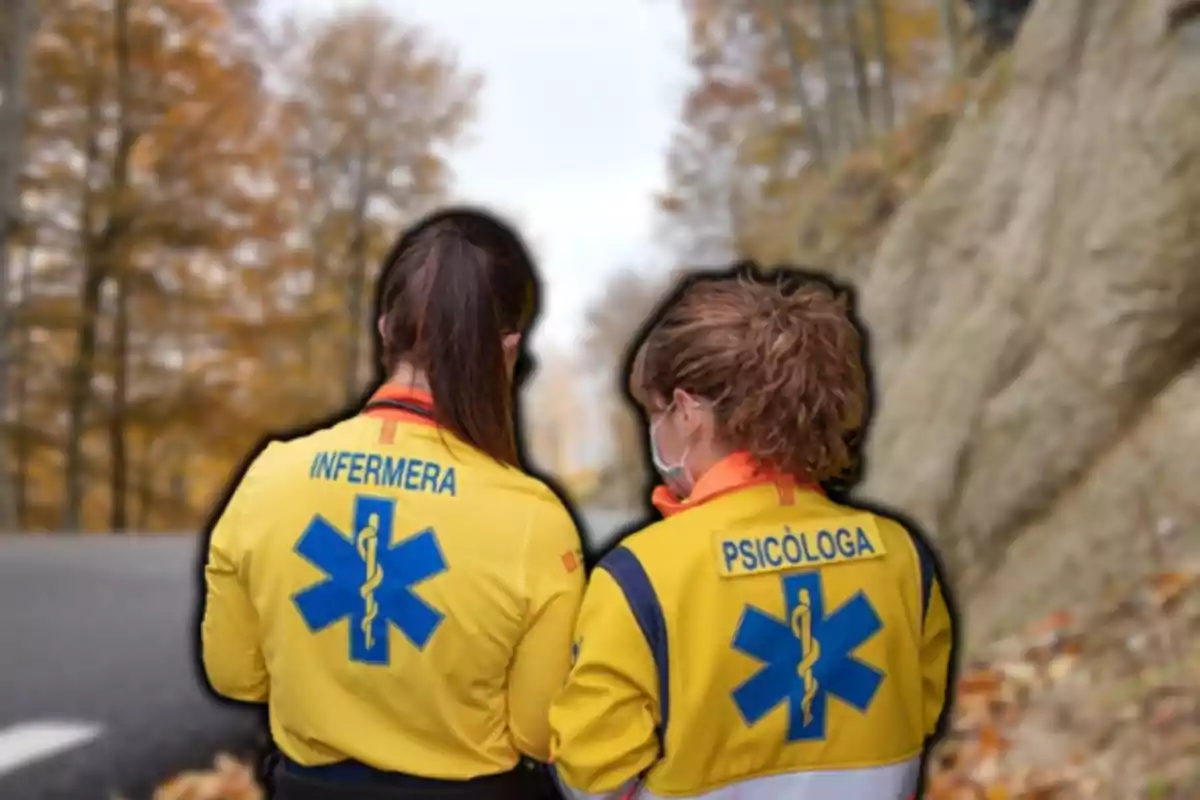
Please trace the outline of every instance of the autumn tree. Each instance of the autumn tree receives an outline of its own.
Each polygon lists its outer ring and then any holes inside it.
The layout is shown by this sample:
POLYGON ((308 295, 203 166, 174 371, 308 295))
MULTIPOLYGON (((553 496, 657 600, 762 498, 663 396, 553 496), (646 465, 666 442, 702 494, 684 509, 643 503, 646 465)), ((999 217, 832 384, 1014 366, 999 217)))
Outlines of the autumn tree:
POLYGON ((26 215, 15 254, 12 417, 2 444, 13 446, 22 526, 32 528, 186 528, 194 525, 255 438, 316 417, 344 399, 343 381, 327 379, 346 361, 348 331, 366 334, 367 321, 345 317, 365 304, 366 270, 405 221, 442 196, 450 182, 447 151, 465 120, 478 83, 426 34, 374 11, 267 30, 258 25, 252 1, 45 0, 30 60, 29 116, 21 189, 26 215))
POLYGON ((962 67, 962 48, 961 33, 956 0, 937 0, 940 21, 949 65, 953 74, 957 75, 962 67))
POLYGON ((665 271, 656 276, 653 270, 624 268, 609 279, 601 296, 587 311, 583 351, 593 373, 599 376, 609 376, 607 390, 601 397, 603 412, 608 419, 612 449, 602 482, 614 505, 632 505, 639 502, 649 480, 644 468, 645 430, 642 419, 627 402, 622 389, 627 377, 624 373, 626 356, 639 329, 653 311, 668 287, 665 271))
MULTIPOLYGON (((804 73, 797 70, 799 56, 789 61, 784 73, 764 76, 766 51, 794 53, 779 44, 791 34, 786 15, 772 18, 774 26, 768 35, 761 30, 747 31, 743 25, 754 6, 748 2, 716 3, 698 1, 685 3, 690 26, 689 57, 699 80, 684 100, 679 128, 674 135, 667 159, 670 192, 660 200, 668 215, 664 234, 683 261, 695 262, 725 260, 736 250, 748 197, 752 195, 756 175, 742 169, 742 148, 753 139, 763 113, 771 111, 764 89, 769 77, 804 108, 808 106, 804 73)), ((784 2, 771 4, 770 10, 783 9, 784 2)), ((810 125, 814 121, 805 115, 800 125, 810 125)))
POLYGON ((850 152, 891 131, 902 111, 945 80, 934 46, 939 34, 938 10, 932 0, 803 0, 736 0, 726 3, 687 0, 683 5, 690 24, 689 56, 696 80, 684 99, 679 127, 668 153, 668 189, 661 201, 666 214, 664 232, 682 263, 713 261, 747 253, 762 222, 785 209, 806 177, 826 172, 850 152))
POLYGON ((131 373, 131 341, 146 310, 175 307, 206 281, 171 274, 172 255, 188 254, 190 268, 206 261, 230 269, 253 266, 252 246, 257 236, 270 241, 281 229, 262 229, 269 205, 261 190, 271 181, 263 175, 262 121, 266 107, 258 68, 240 35, 238 19, 223 4, 118 0, 111 3, 65 0, 48 3, 33 55, 31 145, 26 192, 36 208, 40 281, 54 286, 43 293, 40 322, 60 335, 69 327, 73 339, 65 383, 64 486, 61 527, 75 530, 83 521, 87 475, 99 452, 107 449, 110 527, 121 530, 129 523, 126 505, 129 464, 127 418, 142 376, 131 373), (75 309, 63 309, 62 287, 78 281, 75 309), (107 448, 90 437, 98 421, 106 430, 107 448))
MULTIPOLYGON (((27 109, 27 72, 29 47, 36 27, 36 0, 11 0, 0 11, 0 62, 4 67, 0 83, 0 424, 7 426, 10 416, 10 377, 11 348, 9 324, 10 260, 12 238, 20 212, 19 177, 23 167, 24 133, 27 109)), ((7 441, 0 436, 0 530, 10 530, 16 527, 16 500, 10 474, 10 455, 7 441)))
POLYGON ((398 21, 381 6, 369 6, 330 21, 288 21, 284 32, 291 45, 281 48, 290 129, 289 154, 299 178, 301 233, 311 254, 312 309, 324 322, 310 334, 314 349, 320 339, 335 343, 337 349, 307 352, 307 363, 328 379, 327 364, 342 364, 341 387, 331 400, 350 402, 363 390, 368 336, 373 325, 366 319, 373 268, 402 226, 446 198, 451 173, 444 153, 460 140, 473 116, 481 77, 461 67, 454 53, 421 28, 398 21))
MULTIPOLYGON (((873 56, 878 72, 877 96, 882 131, 891 131, 896 122, 896 108, 895 87, 893 81, 892 59, 889 49, 889 18, 886 0, 868 0, 868 11, 870 23, 873 56)), ((951 0, 941 0, 946 3, 951 0)))
POLYGON ((530 455, 537 465, 558 477, 564 477, 575 465, 573 455, 579 442, 582 409, 579 399, 579 364, 572 354, 560 348, 549 348, 542 351, 537 372, 530 383, 523 408, 525 415, 524 433, 528 439, 530 455))

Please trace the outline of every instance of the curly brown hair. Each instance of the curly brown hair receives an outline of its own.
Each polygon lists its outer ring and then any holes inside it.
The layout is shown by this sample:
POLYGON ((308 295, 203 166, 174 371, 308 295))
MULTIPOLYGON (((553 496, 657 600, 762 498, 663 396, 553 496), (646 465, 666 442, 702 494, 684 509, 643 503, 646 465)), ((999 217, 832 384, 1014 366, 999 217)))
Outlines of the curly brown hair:
POLYGON ((637 402, 650 412, 660 411, 677 388, 712 402, 720 441, 726 446, 747 452, 764 465, 806 481, 819 482, 843 478, 857 466, 857 446, 868 412, 868 384, 863 362, 863 339, 851 316, 850 295, 824 280, 781 268, 767 275, 751 262, 722 275, 693 277, 659 309, 654 321, 645 332, 630 369, 630 390, 637 402))

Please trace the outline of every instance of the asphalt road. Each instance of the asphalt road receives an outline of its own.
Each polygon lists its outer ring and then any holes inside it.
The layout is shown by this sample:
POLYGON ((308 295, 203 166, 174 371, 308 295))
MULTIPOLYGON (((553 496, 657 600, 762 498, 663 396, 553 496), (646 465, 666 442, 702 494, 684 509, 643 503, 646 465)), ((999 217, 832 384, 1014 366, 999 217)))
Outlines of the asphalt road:
MULTIPOLYGON (((206 766, 218 750, 249 751, 256 743, 260 718, 254 710, 223 705, 212 699, 199 684, 193 654, 196 589, 194 566, 199 539, 187 536, 105 537, 0 536, 0 800, 108 800, 116 794, 136 800, 149 796, 155 784, 178 770, 206 766)), ((600 535, 625 521, 620 514, 595 512, 586 516, 590 531, 600 535)))

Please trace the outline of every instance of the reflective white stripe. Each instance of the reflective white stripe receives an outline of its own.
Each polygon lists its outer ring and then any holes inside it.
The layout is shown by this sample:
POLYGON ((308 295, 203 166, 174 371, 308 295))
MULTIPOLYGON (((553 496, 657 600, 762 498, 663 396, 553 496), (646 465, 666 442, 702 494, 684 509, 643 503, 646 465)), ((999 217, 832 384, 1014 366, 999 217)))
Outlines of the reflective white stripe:
POLYGON ((624 800, 631 788, 635 785, 637 781, 630 781, 618 789, 603 793, 590 793, 569 787, 557 770, 553 770, 555 777, 562 794, 566 800, 624 800))
MULTIPOLYGON (((907 800, 915 794, 919 777, 921 758, 918 756, 903 762, 879 767, 856 769, 807 771, 759 777, 729 785, 705 794, 690 796, 696 800, 825 800, 830 797, 839 800, 907 800)), ((569 800, 619 800, 627 789, 601 794, 591 794, 567 787, 560 777, 559 782, 569 800)), ((635 800, 678 800, 678 796, 667 797, 658 795, 643 787, 634 794, 635 800)))

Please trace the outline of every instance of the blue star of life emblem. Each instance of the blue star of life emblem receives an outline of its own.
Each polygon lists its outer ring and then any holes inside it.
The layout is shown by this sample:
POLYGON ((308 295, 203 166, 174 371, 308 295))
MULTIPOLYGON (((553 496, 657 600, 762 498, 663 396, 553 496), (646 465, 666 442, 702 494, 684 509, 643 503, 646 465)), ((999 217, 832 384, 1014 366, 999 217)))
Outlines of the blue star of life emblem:
POLYGON ((827 704, 831 695, 864 713, 869 708, 886 674, 854 657, 853 652, 882 629, 882 621, 862 590, 826 617, 820 571, 786 575, 782 580, 786 611, 784 621, 747 604, 732 643, 734 649, 763 663, 762 668, 732 692, 733 700, 746 723, 752 726, 786 700, 789 716, 787 742, 822 740, 826 738, 827 704))
POLYGON ((390 664, 389 624, 396 626, 417 649, 423 649, 445 616, 412 592, 412 586, 448 570, 433 528, 425 529, 393 545, 395 499, 358 494, 354 499, 352 535, 348 535, 319 514, 313 517, 294 548, 299 555, 326 574, 325 578, 295 594, 293 600, 307 627, 315 633, 349 617, 349 660, 374 665, 390 664))

